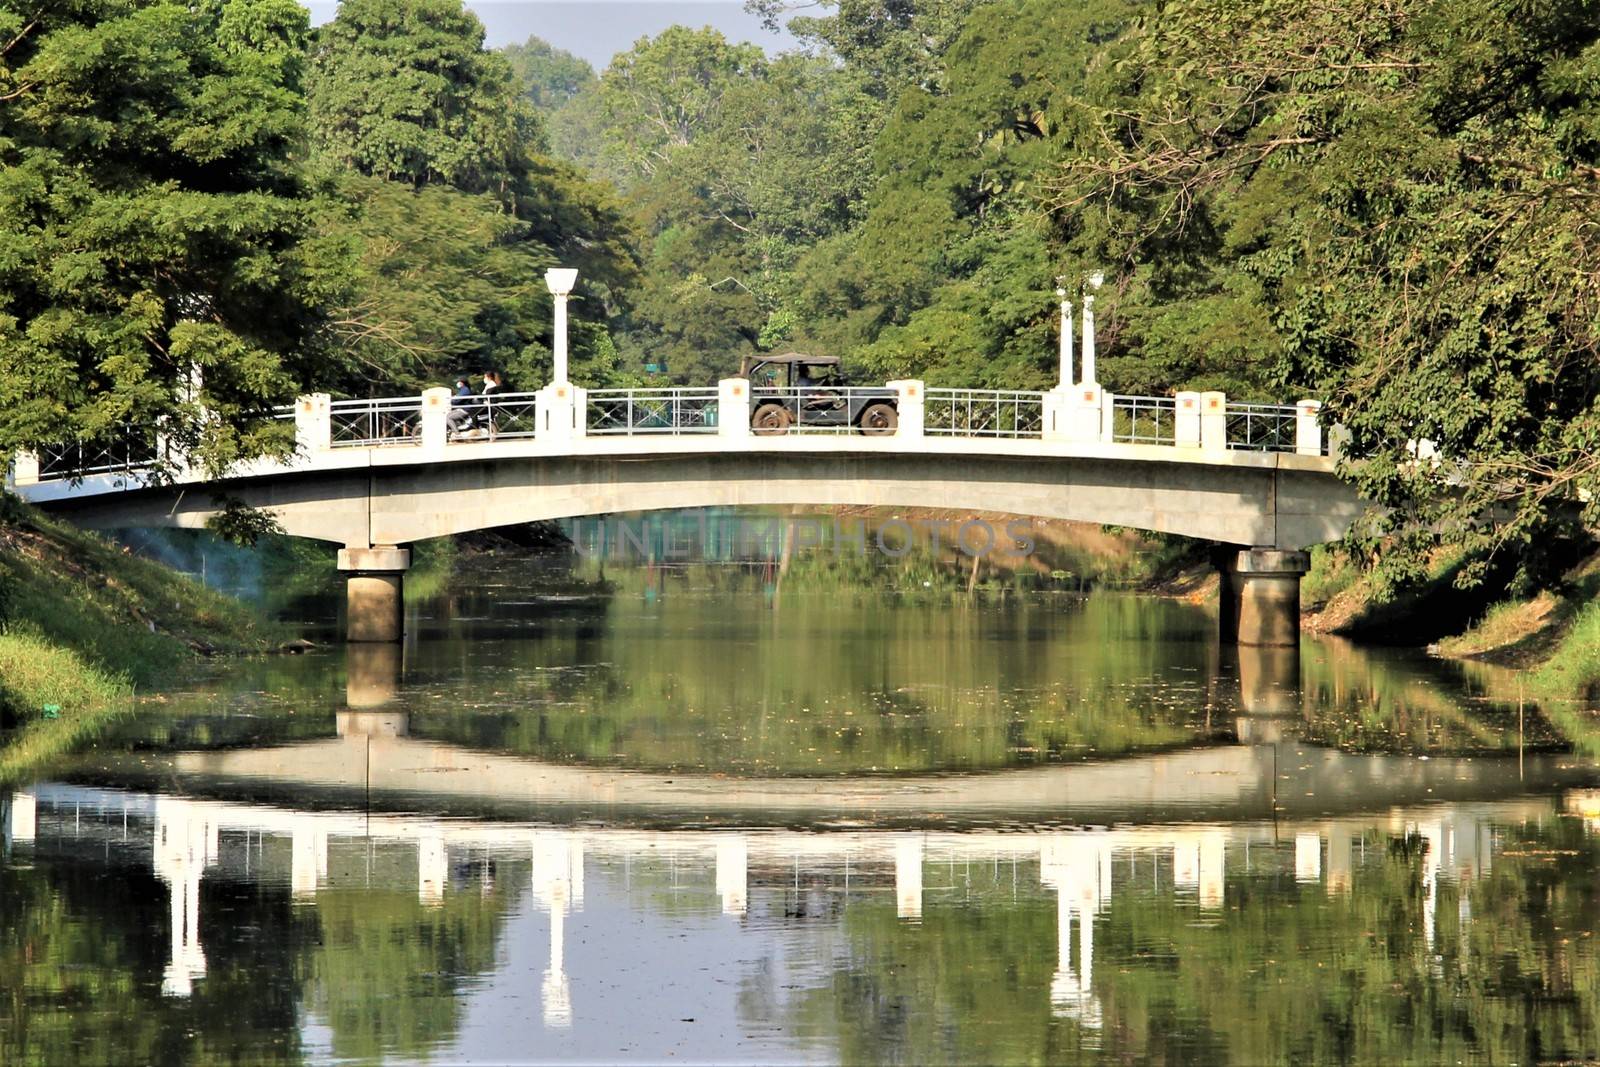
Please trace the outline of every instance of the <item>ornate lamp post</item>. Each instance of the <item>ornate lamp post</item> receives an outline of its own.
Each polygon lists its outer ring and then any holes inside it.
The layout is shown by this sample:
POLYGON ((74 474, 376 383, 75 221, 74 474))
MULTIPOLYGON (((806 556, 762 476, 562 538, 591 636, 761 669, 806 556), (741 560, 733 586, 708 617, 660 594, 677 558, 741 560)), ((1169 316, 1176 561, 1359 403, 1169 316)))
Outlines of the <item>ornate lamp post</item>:
POLYGON ((568 349, 567 302, 576 282, 578 273, 576 269, 552 268, 546 271, 545 280, 548 288, 554 298, 554 310, 553 367, 552 384, 568 384, 568 349))

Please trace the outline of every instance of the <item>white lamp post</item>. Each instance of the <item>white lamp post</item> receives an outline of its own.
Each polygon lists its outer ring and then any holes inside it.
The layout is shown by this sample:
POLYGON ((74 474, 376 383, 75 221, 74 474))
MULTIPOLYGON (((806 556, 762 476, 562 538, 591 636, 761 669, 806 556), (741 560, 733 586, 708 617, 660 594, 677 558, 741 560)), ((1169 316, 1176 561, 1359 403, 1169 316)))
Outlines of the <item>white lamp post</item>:
POLYGON ((1093 311, 1094 293, 1103 285, 1104 277, 1102 273, 1096 272, 1088 277, 1083 300, 1083 385, 1097 385, 1094 315, 1093 311))
MULTIPOLYGON (((1060 357, 1059 388, 1066 389, 1072 386, 1073 337, 1072 332, 1072 306, 1067 288, 1059 284, 1056 291, 1060 304, 1060 357)), ((1058 283, 1064 280, 1058 278, 1058 283)))
POLYGON ((546 271, 545 280, 548 288, 554 298, 553 384, 567 384, 568 376, 567 300, 575 285, 579 272, 575 269, 552 268, 546 271))

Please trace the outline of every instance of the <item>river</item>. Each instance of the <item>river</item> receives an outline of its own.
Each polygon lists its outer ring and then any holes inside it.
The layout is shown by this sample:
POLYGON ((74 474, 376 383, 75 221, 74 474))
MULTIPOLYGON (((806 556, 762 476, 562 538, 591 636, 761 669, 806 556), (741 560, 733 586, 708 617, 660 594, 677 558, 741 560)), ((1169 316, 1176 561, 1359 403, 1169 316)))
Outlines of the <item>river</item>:
POLYGON ((1299 655, 1218 647, 1211 614, 1187 603, 1123 594, 1016 590, 970 595, 929 582, 795 581, 756 567, 631 567, 559 592, 512 566, 460 591, 416 601, 404 647, 352 647, 227 665, 194 687, 146 704, 88 750, 0 800, 0 1062, 998 1062, 1541 1062, 1600 1058, 1600 972, 1592 932, 1600 922, 1600 771, 1539 714, 1475 672, 1420 655, 1307 638, 1299 655))

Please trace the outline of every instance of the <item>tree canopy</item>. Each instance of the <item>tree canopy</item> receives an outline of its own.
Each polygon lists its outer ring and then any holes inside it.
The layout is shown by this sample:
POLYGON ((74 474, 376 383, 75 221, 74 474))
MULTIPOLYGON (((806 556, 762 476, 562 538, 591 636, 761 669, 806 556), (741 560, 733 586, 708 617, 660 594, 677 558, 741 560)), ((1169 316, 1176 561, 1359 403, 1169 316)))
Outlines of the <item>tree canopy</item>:
POLYGON ((291 0, 215 0, 187 5, 145 0, 93 0, 41 7, 0 4, 0 237, 0 451, 111 438, 130 426, 162 431, 213 467, 274 446, 274 429, 253 417, 313 379, 321 314, 301 256, 310 196, 288 154, 302 134, 301 80, 307 13, 291 0))

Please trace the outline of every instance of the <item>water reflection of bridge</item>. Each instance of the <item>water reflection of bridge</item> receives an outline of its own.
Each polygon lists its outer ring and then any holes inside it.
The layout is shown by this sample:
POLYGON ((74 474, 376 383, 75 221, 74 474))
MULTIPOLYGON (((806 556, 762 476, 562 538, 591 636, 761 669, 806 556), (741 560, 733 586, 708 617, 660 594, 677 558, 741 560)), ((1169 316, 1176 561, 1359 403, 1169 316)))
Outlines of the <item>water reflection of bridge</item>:
MULTIPOLYGON (((577 828, 527 822, 465 822, 362 812, 306 812, 255 804, 46 783, 10 796, 4 815, 5 845, 63 854, 92 853, 150 866, 169 891, 171 939, 162 990, 185 997, 206 974, 200 891, 202 879, 287 883, 294 900, 308 904, 328 889, 371 887, 374 869, 408 877, 414 860, 415 891, 422 906, 440 906, 458 887, 451 873, 491 877, 476 861, 486 856, 528 863, 532 898, 550 921, 549 961, 541 988, 546 1026, 570 1025, 573 993, 565 962, 566 926, 584 908, 586 868, 606 860, 672 862, 673 868, 710 873, 724 915, 745 917, 754 892, 786 892, 802 873, 843 889, 847 902, 892 892, 897 916, 910 923, 921 920, 928 894, 938 892, 938 871, 964 864, 1010 864, 1056 896, 1059 954, 1049 993, 1055 1012, 1095 1029, 1101 1022, 1093 972, 1096 922, 1124 888, 1147 892, 1154 878, 1202 911, 1224 917, 1230 873, 1271 868, 1335 895, 1348 892, 1370 832, 1425 841, 1420 868, 1420 924, 1430 947, 1435 937, 1437 888, 1441 880, 1473 881, 1489 871, 1495 846, 1494 825, 1532 821, 1553 814, 1551 800, 1523 798, 1483 804, 1438 805, 1373 814, 1222 825, 1166 825, 1015 832, 720 830, 711 831, 577 828), (374 866, 374 851, 389 861, 374 866)), ((1587 816, 1600 809, 1595 793, 1575 792, 1567 796, 1566 808, 1587 816)))

